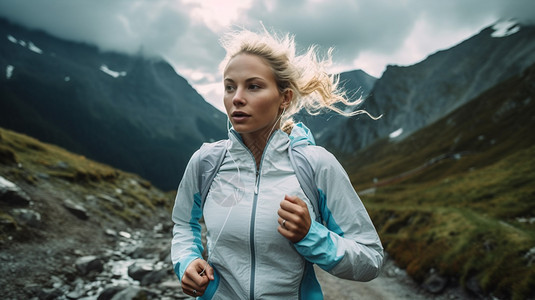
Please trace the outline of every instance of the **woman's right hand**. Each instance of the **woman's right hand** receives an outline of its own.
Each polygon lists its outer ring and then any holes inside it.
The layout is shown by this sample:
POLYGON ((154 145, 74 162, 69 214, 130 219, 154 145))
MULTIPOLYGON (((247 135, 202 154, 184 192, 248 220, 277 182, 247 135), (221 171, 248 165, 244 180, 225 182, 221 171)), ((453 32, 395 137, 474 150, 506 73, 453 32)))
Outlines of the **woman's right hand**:
POLYGON ((189 264, 185 271, 181 281, 182 288, 184 293, 191 296, 196 297, 203 295, 207 287, 209 282, 214 279, 214 270, 205 260, 201 259, 196 259, 189 264))

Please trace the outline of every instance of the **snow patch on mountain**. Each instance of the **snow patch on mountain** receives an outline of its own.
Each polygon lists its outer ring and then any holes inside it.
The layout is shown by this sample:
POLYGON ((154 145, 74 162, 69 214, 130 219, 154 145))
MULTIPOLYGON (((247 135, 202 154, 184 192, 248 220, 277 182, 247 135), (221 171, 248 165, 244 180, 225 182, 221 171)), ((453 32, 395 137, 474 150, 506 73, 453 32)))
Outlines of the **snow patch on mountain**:
POLYGON ((101 65, 100 68, 101 71, 115 78, 117 78, 121 76, 123 76, 123 77, 127 75, 127 72, 123 71, 119 72, 118 71, 114 71, 110 69, 105 65, 101 65))
POLYGON ((399 136, 403 133, 403 128, 400 128, 390 133, 389 136, 390 139, 393 139, 399 136))
POLYGON ((43 51, 30 41, 27 46, 29 50, 42 55, 43 51))
POLYGON ((14 66, 10 65, 9 64, 6 68, 6 79, 10 79, 12 76, 14 68, 14 66))
POLYGON ((31 41, 27 42, 23 40, 19 40, 13 36, 11 35, 7 35, 7 39, 11 42, 15 44, 19 44, 19 45, 28 49, 33 52, 34 52, 38 54, 42 54, 44 52, 32 42, 31 41))
POLYGON ((515 21, 509 20, 505 21, 502 21, 495 24, 494 24, 492 28, 495 31, 490 35, 493 37, 497 38, 509 36, 516 33, 520 30, 520 27, 515 21))
POLYGON ((42 50, 33 43, 31 41, 27 42, 23 40, 19 40, 13 36, 8 34, 7 37, 8 40, 14 44, 18 44, 27 49, 38 54, 43 54, 43 50, 42 50))

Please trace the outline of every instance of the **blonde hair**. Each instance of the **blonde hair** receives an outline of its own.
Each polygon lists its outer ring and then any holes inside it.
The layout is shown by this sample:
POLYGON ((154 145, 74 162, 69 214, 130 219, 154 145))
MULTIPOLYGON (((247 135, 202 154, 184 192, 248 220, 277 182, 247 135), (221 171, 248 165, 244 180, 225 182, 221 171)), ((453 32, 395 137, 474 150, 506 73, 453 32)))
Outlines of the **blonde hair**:
POLYGON ((297 56, 294 37, 288 34, 281 36, 269 33, 265 27, 263 32, 257 33, 247 30, 236 31, 227 33, 221 40, 221 44, 226 51, 226 56, 220 65, 220 70, 224 69, 230 60, 239 54, 246 54, 255 55, 265 60, 272 69, 280 94, 288 90, 293 90, 293 96, 288 106, 281 117, 281 129, 289 133, 293 127, 292 116, 304 108, 310 115, 318 115, 322 110, 328 109, 345 116, 352 116, 365 113, 373 119, 377 119, 364 110, 358 110, 347 112, 339 108, 336 104, 341 103, 347 106, 357 106, 364 100, 360 97, 353 101, 349 100, 345 92, 341 89, 338 76, 327 73, 327 69, 332 63, 332 54, 333 48, 329 49, 325 58, 320 59, 317 54, 317 46, 310 46, 304 54, 297 56))

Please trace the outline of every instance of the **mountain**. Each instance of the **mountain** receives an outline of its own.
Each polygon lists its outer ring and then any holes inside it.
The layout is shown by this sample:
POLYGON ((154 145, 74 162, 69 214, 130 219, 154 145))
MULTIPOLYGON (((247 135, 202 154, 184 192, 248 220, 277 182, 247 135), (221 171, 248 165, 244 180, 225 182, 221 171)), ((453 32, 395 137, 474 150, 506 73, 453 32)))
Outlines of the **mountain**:
POLYGON ((431 55, 421 62, 410 66, 388 66, 381 78, 377 80, 362 108, 374 115, 383 115, 381 119, 375 121, 365 116, 361 116, 345 120, 342 125, 329 133, 329 138, 326 142, 327 147, 343 153, 350 153, 369 145, 376 140, 395 132, 401 139, 418 129, 433 122, 469 101, 481 93, 513 75, 520 73, 535 62, 535 26, 525 26, 514 23, 498 23, 483 30, 478 34, 449 49, 431 55), (507 30, 502 30, 504 24, 507 30))
MULTIPOLYGON (((296 122, 303 122, 310 128, 313 133, 317 143, 321 145, 325 144, 329 139, 332 131, 336 131, 347 118, 336 113, 328 111, 323 112, 317 115, 310 115, 305 111, 303 111, 293 117, 296 122)), ((353 70, 355 71, 344 72, 339 74, 339 79, 340 87, 344 90, 352 102, 360 98, 365 99, 370 93, 377 78, 374 77, 361 70, 353 70)), ((338 107, 342 109, 348 109, 348 107, 338 107)), ((357 106, 352 109, 358 108, 357 106)))
POLYGON ((140 54, 132 56, 117 53, 101 52, 94 46, 58 39, 40 31, 31 31, 0 19, 0 69, 6 72, 0 78, 0 126, 22 132, 47 142, 53 143, 90 158, 142 176, 164 190, 176 189, 190 155, 204 142, 226 137, 225 116, 202 98, 182 77, 177 74, 170 64, 159 58, 146 58, 140 54))
POLYGON ((531 299, 535 293, 535 204, 535 136, 532 131, 535 126, 535 63, 529 68, 499 83, 433 123, 414 132, 401 140, 387 137, 381 138, 357 152, 344 163, 376 226, 386 250, 396 263, 425 288, 434 293, 439 293, 448 287, 460 286, 480 299, 492 298, 497 299, 531 299))

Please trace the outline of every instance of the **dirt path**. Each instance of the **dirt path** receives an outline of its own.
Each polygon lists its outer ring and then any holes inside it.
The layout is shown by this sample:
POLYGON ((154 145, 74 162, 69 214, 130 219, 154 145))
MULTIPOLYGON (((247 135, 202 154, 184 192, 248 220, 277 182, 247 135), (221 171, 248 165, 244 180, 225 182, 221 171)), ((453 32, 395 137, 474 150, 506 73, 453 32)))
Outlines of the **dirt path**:
POLYGON ((437 295, 430 294, 422 289, 413 281, 408 277, 404 271, 396 267, 391 261, 387 261, 380 276, 369 282, 358 282, 340 279, 316 267, 316 274, 322 288, 324 294, 325 300, 336 300, 340 299, 351 300, 355 299, 362 300, 427 300, 431 299, 438 300, 467 299, 478 299, 469 296, 458 288, 447 289, 444 293, 437 295))

